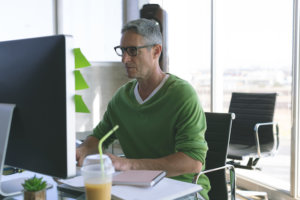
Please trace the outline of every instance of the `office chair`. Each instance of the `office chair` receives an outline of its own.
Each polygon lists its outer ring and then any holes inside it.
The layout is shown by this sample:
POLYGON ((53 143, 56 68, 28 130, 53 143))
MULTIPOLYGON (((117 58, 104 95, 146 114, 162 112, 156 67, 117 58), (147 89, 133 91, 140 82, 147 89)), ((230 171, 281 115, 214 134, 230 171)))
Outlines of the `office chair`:
POLYGON ((278 148, 279 144, 279 131, 278 124, 273 121, 274 110, 275 110, 276 93, 232 93, 232 97, 230 103, 229 112, 235 114, 235 119, 232 124, 231 137, 229 145, 228 157, 229 161, 226 163, 234 165, 236 168, 253 169, 259 169, 256 165, 259 159, 263 157, 274 155, 278 148), (247 164, 242 164, 243 160, 247 162, 247 164), (276 131, 274 132, 274 127, 276 131))
MULTIPOLYGON (((213 113, 205 112, 207 127, 205 135, 206 140, 208 145, 208 150, 206 158, 206 169, 198 174, 194 178, 193 183, 197 183, 198 179, 201 174, 205 174, 209 178, 211 186, 211 189, 208 194, 210 199, 215 200, 221 199, 226 200, 231 196, 231 200, 235 200, 235 173, 233 165, 226 165, 227 152, 230 136, 232 120, 234 119, 234 114, 228 113, 213 113), (226 170, 229 170, 230 186, 230 192, 228 192, 226 176, 226 170)), ((200 198, 199 196, 196 197, 200 198)))

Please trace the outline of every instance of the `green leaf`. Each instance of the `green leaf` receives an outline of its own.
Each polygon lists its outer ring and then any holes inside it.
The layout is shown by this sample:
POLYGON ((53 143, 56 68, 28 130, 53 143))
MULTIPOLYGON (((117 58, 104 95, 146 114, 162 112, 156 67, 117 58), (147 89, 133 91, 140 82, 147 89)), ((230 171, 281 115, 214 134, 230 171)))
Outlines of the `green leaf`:
POLYGON ((46 181, 43 181, 41 176, 41 178, 37 178, 36 175, 35 176, 29 179, 26 179, 24 183, 22 185, 25 190, 30 191, 39 191, 45 189, 47 185, 46 181))

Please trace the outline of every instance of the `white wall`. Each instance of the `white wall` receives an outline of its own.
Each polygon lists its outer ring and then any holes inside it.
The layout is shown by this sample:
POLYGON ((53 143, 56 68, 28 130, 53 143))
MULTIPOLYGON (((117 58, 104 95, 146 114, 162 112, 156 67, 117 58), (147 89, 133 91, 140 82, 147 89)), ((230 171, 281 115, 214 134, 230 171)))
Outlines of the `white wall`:
POLYGON ((84 113, 76 113, 76 128, 78 139, 82 139, 93 130, 93 129, 99 122, 101 120, 109 101, 120 86, 121 86, 130 80, 127 77, 125 69, 121 62, 98 62, 96 63, 92 63, 91 62, 92 66, 84 68, 80 70, 87 83, 90 87, 88 89, 76 91, 76 93, 81 95, 84 101, 91 112, 90 114, 84 113))

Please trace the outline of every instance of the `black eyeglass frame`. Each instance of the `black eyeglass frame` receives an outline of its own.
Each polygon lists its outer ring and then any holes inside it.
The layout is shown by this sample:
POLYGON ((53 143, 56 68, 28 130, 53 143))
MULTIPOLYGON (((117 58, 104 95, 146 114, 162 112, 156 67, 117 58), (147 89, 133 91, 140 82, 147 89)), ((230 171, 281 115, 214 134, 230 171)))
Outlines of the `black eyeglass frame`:
POLYGON ((119 56, 123 56, 125 51, 126 51, 129 56, 137 56, 138 49, 152 47, 156 45, 157 44, 153 44, 149 45, 137 46, 132 46, 124 47, 118 46, 114 47, 114 49, 117 55, 119 56), (135 54, 133 54, 129 51, 127 50, 130 49, 130 48, 135 49, 135 54), (119 54, 117 50, 118 49, 120 49, 122 53, 123 54, 119 54))

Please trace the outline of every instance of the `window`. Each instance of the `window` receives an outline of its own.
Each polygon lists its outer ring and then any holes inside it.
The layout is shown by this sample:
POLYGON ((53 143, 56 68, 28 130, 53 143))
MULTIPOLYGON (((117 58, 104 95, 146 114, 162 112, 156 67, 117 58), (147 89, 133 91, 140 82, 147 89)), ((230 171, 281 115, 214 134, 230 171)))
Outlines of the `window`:
POLYGON ((49 35, 53 35, 54 33, 53 0, 46 0, 42 1, 38 0, 28 0, 24 1, 16 0, 12 0, 8 1, 0 1, 0 25, 1 29, 0 34, 0 41, 10 40, 43 36, 49 35))
POLYGON ((168 18, 168 41, 169 63, 169 71, 174 74, 190 82, 194 86, 205 111, 210 111, 210 30, 211 26, 210 19, 210 1, 189 0, 188 4, 181 1, 166 1, 150 1, 150 3, 158 3, 167 12, 168 18))
POLYGON ((61 11, 59 20, 60 26, 59 33, 73 35, 76 47, 80 47, 89 61, 120 61, 120 58, 115 53, 113 47, 118 45, 120 42, 122 22, 122 0, 115 0, 111 1, 103 0, 65 0, 58 6, 61 6, 61 11))
POLYGON ((260 159, 259 165, 263 170, 238 170, 236 171, 258 181, 282 189, 289 191, 290 187, 290 152, 291 130, 291 107, 292 75, 292 16, 293 10, 292 1, 280 0, 247 0, 243 1, 235 0, 227 0, 216 2, 216 41, 217 39, 216 48, 217 69, 222 69, 223 73, 223 111, 227 113, 232 92, 278 92, 275 112, 274 121, 278 122, 280 130, 279 153, 274 157, 260 159))

